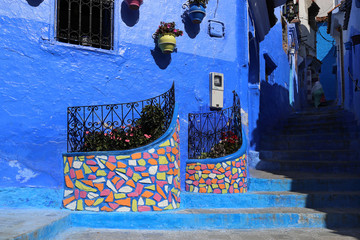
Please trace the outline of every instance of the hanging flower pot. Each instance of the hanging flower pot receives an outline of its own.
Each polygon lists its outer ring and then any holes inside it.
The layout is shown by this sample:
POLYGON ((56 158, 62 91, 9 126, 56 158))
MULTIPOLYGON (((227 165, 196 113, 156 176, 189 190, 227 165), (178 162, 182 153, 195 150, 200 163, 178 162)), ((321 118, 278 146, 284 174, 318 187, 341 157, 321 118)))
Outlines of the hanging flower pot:
POLYGON ((162 52, 166 54, 172 53, 174 50, 176 46, 176 42, 175 35, 173 34, 164 34, 158 38, 158 45, 162 52))
POLYGON ((183 32, 180 30, 175 28, 175 23, 173 22, 168 23, 162 22, 161 21, 157 31, 153 34, 153 38, 158 40, 157 41, 158 47, 160 48, 163 53, 168 54, 172 53, 174 50, 176 46, 176 41, 175 37, 183 36, 183 32))
POLYGON ((140 6, 143 2, 143 0, 125 0, 125 1, 128 5, 130 9, 134 10, 138 10, 140 6))
POLYGON ((188 13, 191 20, 194 24, 200 24, 206 15, 206 10, 205 10, 207 3, 208 5, 208 0, 188 0, 186 4, 189 8, 188 13))
POLYGON ((204 7, 202 5, 192 4, 191 3, 189 10, 189 16, 191 20, 194 24, 200 24, 206 15, 206 11, 204 7))

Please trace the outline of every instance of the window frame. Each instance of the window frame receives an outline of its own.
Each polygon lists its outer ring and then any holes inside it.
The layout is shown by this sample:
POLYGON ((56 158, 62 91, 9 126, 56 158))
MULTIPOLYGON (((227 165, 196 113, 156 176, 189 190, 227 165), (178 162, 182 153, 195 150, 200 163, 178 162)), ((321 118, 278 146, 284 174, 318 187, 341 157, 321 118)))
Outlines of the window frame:
POLYGON ((120 22, 114 20, 118 18, 118 14, 120 10, 120 5, 117 0, 113 0, 112 27, 112 46, 108 49, 91 46, 85 46, 81 44, 75 44, 67 42, 63 42, 58 40, 58 4, 59 0, 53 0, 51 5, 52 9, 50 19, 51 19, 50 26, 51 30, 49 32, 49 39, 47 39, 52 45, 56 45, 79 49, 110 54, 114 54, 118 55, 120 50, 119 49, 119 38, 117 37, 119 30, 120 26, 120 22))

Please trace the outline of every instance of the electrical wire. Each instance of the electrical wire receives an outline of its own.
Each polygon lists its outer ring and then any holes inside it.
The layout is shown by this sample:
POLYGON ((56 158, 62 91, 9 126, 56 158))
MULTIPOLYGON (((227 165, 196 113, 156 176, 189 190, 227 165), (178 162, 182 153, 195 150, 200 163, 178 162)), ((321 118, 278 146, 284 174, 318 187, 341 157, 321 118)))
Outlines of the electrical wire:
POLYGON ((219 3, 219 0, 217 0, 217 2, 214 14, 214 18, 216 18, 216 15, 219 3))

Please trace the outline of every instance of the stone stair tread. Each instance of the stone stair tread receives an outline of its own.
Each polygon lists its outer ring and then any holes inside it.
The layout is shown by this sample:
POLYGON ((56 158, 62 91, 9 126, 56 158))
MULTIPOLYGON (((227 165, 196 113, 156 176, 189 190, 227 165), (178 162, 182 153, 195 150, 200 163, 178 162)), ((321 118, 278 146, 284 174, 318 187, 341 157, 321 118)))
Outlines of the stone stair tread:
POLYGON ((308 191, 304 192, 286 191, 252 191, 245 194, 267 195, 288 195, 286 196, 293 195, 304 195, 302 196, 311 195, 327 195, 331 194, 336 195, 350 195, 354 196, 356 195, 360 195, 360 191, 308 191))
POLYGON ((309 179, 358 179, 360 180, 360 175, 358 174, 350 174, 342 175, 335 173, 317 173, 317 174, 305 172, 283 172, 285 171, 279 172, 273 172, 275 171, 269 172, 250 168, 249 171, 250 175, 250 179, 254 178, 261 179, 284 179, 288 180, 309 179))
POLYGON ((283 159, 265 158, 261 158, 262 161, 271 162, 288 163, 293 165, 293 164, 297 163, 302 163, 307 164, 311 163, 322 164, 354 164, 354 163, 358 164, 360 163, 360 159, 358 160, 318 160, 308 159, 304 158, 300 160, 298 159, 293 159, 295 160, 289 159, 283 159))
POLYGON ((172 212, 175 214, 251 214, 258 213, 256 214, 275 213, 273 214, 282 213, 290 213, 302 214, 325 213, 331 213, 354 214, 360 214, 360 208, 325 208, 319 209, 305 208, 299 207, 301 208, 290 208, 282 207, 278 208, 273 207, 269 208, 219 208, 207 209, 185 209, 179 210, 172 212))

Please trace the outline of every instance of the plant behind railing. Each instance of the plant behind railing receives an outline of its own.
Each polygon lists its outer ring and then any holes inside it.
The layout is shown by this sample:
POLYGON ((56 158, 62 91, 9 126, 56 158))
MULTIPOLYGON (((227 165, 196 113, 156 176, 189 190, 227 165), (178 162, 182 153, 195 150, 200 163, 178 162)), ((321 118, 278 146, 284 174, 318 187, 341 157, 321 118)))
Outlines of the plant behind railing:
POLYGON ((68 122, 67 139, 68 152, 108 151, 131 149, 145 145, 155 140, 165 133, 170 125, 173 116, 175 104, 175 93, 173 84, 170 90, 163 94, 156 97, 141 101, 128 103, 103 105, 69 107, 67 111, 68 122))
POLYGON ((241 121, 241 114, 240 97, 233 91, 233 106, 229 108, 219 111, 215 111, 207 113, 203 113, 189 114, 188 141, 188 158, 191 159, 219 158, 236 152, 242 146, 241 121))

